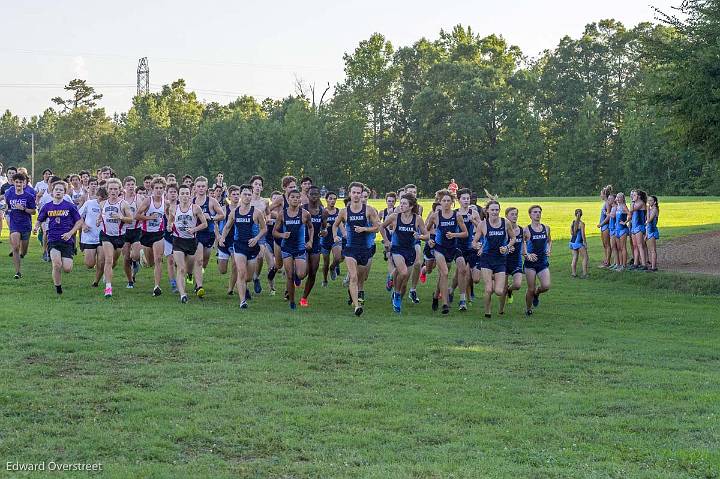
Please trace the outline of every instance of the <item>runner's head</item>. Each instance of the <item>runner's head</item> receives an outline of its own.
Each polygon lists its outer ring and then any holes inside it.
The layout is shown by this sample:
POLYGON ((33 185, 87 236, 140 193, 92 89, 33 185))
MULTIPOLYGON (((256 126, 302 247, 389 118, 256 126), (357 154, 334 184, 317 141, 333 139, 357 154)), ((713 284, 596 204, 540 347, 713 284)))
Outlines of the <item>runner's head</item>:
POLYGON ((97 188, 96 194, 98 201, 103 201, 108 199, 108 194, 107 190, 105 186, 103 186, 97 188))
POLYGON ((216 175, 216 181, 215 179, 216 184, 221 185, 223 185, 224 179, 224 175, 222 172, 218 172, 216 175))
POLYGON ((414 184, 408 184, 404 187, 405 193, 412 194, 413 196, 417 197, 417 186, 414 184))
POLYGON ((195 179, 194 183, 195 187, 195 194, 198 196, 203 196, 207 194, 208 182, 207 178, 203 176, 200 176, 195 179))
POLYGON ((298 207, 300 203, 301 195, 300 191, 296 189, 292 190, 288 193, 288 201, 289 205, 293 207, 293 208, 298 207))
POLYGON ((612 194, 613 192, 613 187, 612 185, 608 185, 603 188, 602 188, 600 193, 600 197, 603 201, 607 200, 608 196, 612 194))
POLYGON ((153 196, 157 199, 161 198, 164 192, 166 187, 166 183, 165 179, 161 177, 158 177, 151 180, 151 187, 153 196))
POLYGON ((67 193, 68 185, 65 181, 60 180, 52 183, 51 185, 52 197, 58 200, 62 200, 67 193))
POLYGON ((145 175, 143 179, 143 186, 145 187, 146 191, 151 191, 152 189, 152 182, 154 178, 152 175, 145 175))
POLYGON ((496 219, 499 217, 500 205, 498 201, 491 198, 486 204, 485 208, 485 212, 486 212, 489 218, 496 219))
POLYGON ((441 189, 436 194, 436 199, 438 199, 443 211, 447 212, 451 209, 455 201, 455 196, 450 190, 446 189, 441 189))
POLYGON ((135 194, 136 190, 136 181, 135 177, 131 176, 126 176, 123 180, 123 184, 125 191, 127 195, 132 196, 135 194))
POLYGON ((166 186, 166 197, 168 201, 173 202, 173 203, 177 201, 178 195, 178 184, 175 182, 168 182, 166 186))
POLYGON ((184 205, 186 205, 190 202, 191 194, 191 187, 185 184, 183 184, 178 187, 178 198, 180 202, 184 205))
POLYGON ((351 182, 348 188, 351 203, 357 204, 361 202, 364 186, 361 182, 351 182))
POLYGON ((658 208, 659 211, 659 205, 657 197, 654 195, 649 195, 648 197, 648 201, 647 205, 648 207, 652 207, 654 206, 658 208))
POLYGON ((72 185, 74 189, 79 189, 81 186, 81 180, 79 175, 77 174, 71 174, 69 177, 70 182, 72 185))
POLYGON ((311 177, 307 176, 305 176, 301 178, 300 183, 301 191, 306 194, 309 190, 313 183, 311 177))
POLYGON ((363 204, 367 204, 370 194, 370 189, 365 184, 363 187, 362 196, 362 200, 363 204))
POLYGON ((397 200, 397 194, 394 192, 388 192, 385 197, 386 201, 387 208, 392 209, 395 207, 395 204, 397 200))
POLYGON ((283 194, 279 191, 276 190, 271 193, 271 201, 273 202, 278 201, 282 198, 283 194))
POLYGON ((519 212, 517 208, 512 206, 505 209, 505 217, 514 225, 517 223, 519 212))
POLYGON ((48 180, 53 174, 52 170, 48 168, 47 168, 42 171, 43 180, 47 182, 48 180))
POLYGON ((289 195, 289 192, 297 189, 297 181, 295 177, 293 176, 286 176, 282 178, 282 187, 286 195, 289 195))
POLYGON ((471 196, 472 193, 470 189, 466 188, 461 188, 463 189, 458 190, 457 194, 459 201, 459 202, 463 208, 467 208, 470 206, 471 196))
POLYGON ((108 199, 115 200, 119 196, 121 188, 121 183, 119 179, 115 178, 110 178, 106 180, 105 186, 108 193, 108 199))
POLYGON ((334 208, 337 200, 337 194, 333 192, 329 191, 328 191, 325 196, 327 209, 328 208, 334 208))
POLYGON ((112 176, 112 169, 108 166, 103 166, 99 171, 99 178, 105 180, 109 180, 112 176))
MULTIPOLYGON (((98 183, 98 179, 95 177, 89 177, 87 181, 88 190, 88 194, 91 196, 95 196, 97 195, 98 183)), ((82 174, 81 177, 82 179, 82 174)))
POLYGON ((264 180, 262 176, 259 175, 255 175, 250 178, 250 185, 252 186, 253 190, 253 194, 254 194, 259 197, 263 190, 264 186, 264 180))
POLYGON ((253 187, 248 184, 244 184, 239 187, 240 197, 240 201, 245 207, 251 203, 252 199, 253 187))
POLYGON ((414 214, 418 214, 418 206, 417 201, 414 195, 409 194, 405 193, 401 198, 400 203, 400 209, 402 213, 409 211, 414 214))
POLYGON ((241 188, 236 185, 231 185, 228 189, 228 197, 232 205, 237 205, 240 199, 240 189, 241 188))
POLYGON ((313 185, 307 190, 307 194, 309 202, 314 205, 318 204, 320 200, 320 191, 319 187, 313 185))
POLYGON ((13 173, 12 180, 16 188, 16 192, 22 192, 24 188, 27 183, 28 179, 27 175, 23 173, 18 172, 14 174, 13 173))
POLYGON ((542 213, 542 209, 540 205, 532 205, 528 210, 531 220, 535 222, 539 222, 541 218, 542 213))

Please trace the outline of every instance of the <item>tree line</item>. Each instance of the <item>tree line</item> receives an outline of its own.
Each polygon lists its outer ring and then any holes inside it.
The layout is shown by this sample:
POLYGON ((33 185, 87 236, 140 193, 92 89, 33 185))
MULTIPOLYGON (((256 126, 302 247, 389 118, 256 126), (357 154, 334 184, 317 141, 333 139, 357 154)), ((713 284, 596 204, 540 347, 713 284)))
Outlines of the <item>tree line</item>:
POLYGON ((412 181, 425 196, 454 179, 461 185, 509 196, 595 195, 606 184, 641 188, 657 194, 720 195, 720 107, 720 63, 720 0, 685 0, 679 16, 658 12, 659 21, 628 28, 614 19, 588 24, 580 38, 563 37, 554 49, 545 51, 539 58, 529 58, 499 35, 481 36, 461 24, 431 40, 423 38, 411 45, 396 48, 378 32, 343 56, 346 78, 332 89, 320 91, 299 81, 295 93, 279 101, 243 96, 227 104, 203 103, 180 79, 147 96, 135 96, 128 112, 110 117, 99 103, 103 96, 80 78, 67 84, 68 98, 52 98, 54 106, 26 120, 6 111, 0 118, 0 162, 28 166, 31 132, 36 136, 36 168, 50 167, 63 173, 109 165, 119 172, 140 175, 157 172, 224 174, 235 182, 260 173, 274 186, 284 174, 308 175, 333 190, 357 178, 382 192, 412 181))

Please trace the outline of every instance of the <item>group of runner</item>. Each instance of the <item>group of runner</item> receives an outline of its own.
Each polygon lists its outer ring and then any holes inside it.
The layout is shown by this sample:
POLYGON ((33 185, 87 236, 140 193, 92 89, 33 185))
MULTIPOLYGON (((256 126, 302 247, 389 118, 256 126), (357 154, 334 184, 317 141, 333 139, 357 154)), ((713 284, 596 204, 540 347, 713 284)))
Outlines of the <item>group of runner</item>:
POLYGON ((8 172, 8 183, 2 194, 9 215, 10 239, 16 279, 22 278, 21 265, 31 233, 40 233, 45 258, 52 263, 52 278, 58 294, 62 294, 62 274, 72 270, 76 235, 87 267, 95 269, 93 288, 104 282, 104 297, 113 297, 113 271, 121 256, 128 289, 133 289, 142 263, 153 268, 153 297, 162 295, 163 258, 171 290, 178 293, 182 304, 189 301, 188 287, 199 299, 205 296, 203 278, 213 249, 217 250, 218 271, 229 276, 227 295, 238 294, 240 309, 249 308, 250 284, 257 295, 262 292, 261 271, 265 263, 270 294, 275 294, 275 276, 283 271, 286 281, 284 296, 293 310, 300 289, 300 307, 307 307, 319 272, 323 287, 340 275, 340 263, 346 266, 345 284, 355 316, 364 313, 365 286, 376 251, 376 237, 381 236, 387 263, 387 287, 394 311, 400 313, 406 292, 413 303, 420 303, 416 288, 436 268, 438 277, 432 300, 432 310, 448 314, 455 294, 459 294, 458 311, 465 311, 474 297, 474 286, 483 279, 485 316, 491 317, 491 295, 498 295, 501 315, 526 277, 525 313, 531 316, 542 295, 550 289, 549 257, 552 249, 550 228, 541 222, 542 208, 536 204, 529 209, 530 224, 518 225, 519 209, 507 207, 502 217, 499 201, 489 196, 485 207, 477 205, 477 196, 467 189, 437 191, 431 210, 425 213, 417 201, 415 184, 386 195, 386 207, 380 212, 367 203, 371 189, 359 182, 351 182, 343 205, 337 205, 337 193, 327 192, 323 199, 310 178, 283 177, 280 189, 264 199, 264 179, 257 175, 241 186, 226 186, 220 173, 211 187, 206 177, 147 175, 140 185, 132 175, 117 179, 110 167, 103 167, 93 177, 88 170, 60 179, 48 168, 34 188, 23 168, 8 172))

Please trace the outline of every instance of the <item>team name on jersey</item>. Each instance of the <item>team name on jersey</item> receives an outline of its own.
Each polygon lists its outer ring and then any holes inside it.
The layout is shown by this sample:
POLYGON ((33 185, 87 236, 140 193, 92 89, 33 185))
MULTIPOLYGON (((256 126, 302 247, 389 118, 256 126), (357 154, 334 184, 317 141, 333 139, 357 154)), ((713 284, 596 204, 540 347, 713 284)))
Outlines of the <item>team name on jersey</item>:
POLYGON ((546 233, 534 233, 534 231, 531 235, 531 239, 533 240, 546 239, 547 237, 546 233))
POLYGON ((26 207, 27 203, 27 199, 14 199, 9 201, 12 208, 25 207, 26 207))
POLYGON ((50 217, 64 217, 69 216, 70 212, 69 210, 52 210, 48 212, 47 216, 50 217))
POLYGON ((365 220, 365 215, 350 215, 348 219, 348 221, 361 221, 365 220))
POLYGON ((320 217, 313 216, 311 219, 312 223, 315 223, 320 224, 322 222, 322 218, 320 217))
POLYGON ((252 218, 248 216, 242 215, 244 216, 239 216, 236 218, 236 222, 239 223, 250 223, 252 222, 252 218))
POLYGON ((401 227, 400 225, 396 228, 401 232, 410 232, 414 233, 415 232, 415 228, 412 226, 402 225, 401 227))
POLYGON ((490 230, 487 232, 487 236, 503 236, 505 235, 505 231, 503 230, 490 230))
POLYGON ((449 227, 456 226, 456 222, 454 220, 450 220, 444 221, 446 220, 441 220, 440 223, 440 227, 449 227))
POLYGON ((301 224, 301 220, 298 218, 296 219, 287 219, 285 222, 286 225, 299 225, 301 224))

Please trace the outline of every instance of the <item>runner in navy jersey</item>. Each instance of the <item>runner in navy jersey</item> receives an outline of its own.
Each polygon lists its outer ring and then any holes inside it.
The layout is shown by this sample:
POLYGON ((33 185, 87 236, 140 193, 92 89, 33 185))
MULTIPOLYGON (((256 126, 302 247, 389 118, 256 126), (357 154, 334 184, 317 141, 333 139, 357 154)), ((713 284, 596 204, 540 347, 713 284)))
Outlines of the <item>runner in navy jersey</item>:
MULTIPOLYGON (((283 214, 283 210, 287 207, 289 203, 288 201, 290 192, 297 190, 297 179, 293 176, 286 176, 281 179, 282 195, 273 199, 268 208, 273 219, 276 220, 283 214)), ((273 248, 274 256, 275 256, 274 267, 269 269, 267 277, 269 282, 273 281, 276 273, 284 263, 280 246, 280 238, 273 236, 277 240, 273 248)))
POLYGON ((340 211, 333 225, 333 236, 336 242, 342 241, 338 231, 340 227, 345 226, 346 246, 343 251, 349 275, 349 294, 356 316, 360 316, 364 312, 358 294, 360 277, 367 277, 368 264, 370 260, 370 250, 369 239, 370 235, 379 231, 380 223, 378 213, 372 206, 362 204, 362 197, 364 185, 358 182, 354 182, 349 185, 350 201, 346 207, 340 211))
POLYGON ((224 207, 226 215, 224 220, 217 223, 219 229, 217 254, 218 262, 218 270, 220 274, 227 274, 229 264, 230 268, 230 274, 228 280, 227 295, 233 295, 237 284, 237 273, 233 256, 233 238, 226 238, 225 244, 221 245, 219 240, 223 233, 224 228, 228 220, 240 203, 240 188, 235 185, 231 185, 227 190, 227 199, 228 203, 224 207))
POLYGON ((526 252, 524 266, 528 288, 526 295, 526 313, 529 317, 533 313, 533 307, 539 306, 539 295, 550 290, 551 282, 548 258, 552 250, 552 243, 550 231, 550 227, 541 223, 542 208, 538 205, 532 205, 528 211, 532 222, 524 230, 524 236, 526 247, 526 252), (536 279, 540 281, 540 286, 536 286, 536 279))
POLYGON ((415 242, 419 239, 426 241, 429 237, 421 216, 417 214, 417 200, 411 194, 406 194, 401 197, 399 207, 384 220, 380 230, 383 237, 385 248, 390 251, 390 260, 395 266, 393 273, 393 291, 391 297, 391 301, 395 312, 401 312, 402 300, 406 290, 411 268, 416 260, 415 242), (386 231, 393 231, 389 236, 386 231))
MULTIPOLYGON (((379 212, 381 222, 385 222, 388 217, 395 212, 398 195, 394 192, 390 192, 385 195, 386 206, 383 210, 379 212)), ((393 287, 393 281, 394 265, 393 261, 389 261, 391 255, 389 247, 390 246, 384 245, 383 259, 388 262, 387 266, 386 287, 386 291, 391 291, 393 287)), ((392 234, 391 226, 389 227, 383 227, 385 233, 383 237, 391 238, 392 234)))
POLYGON ((194 196, 192 202, 200 207, 203 213, 207 226, 197 232, 198 248, 199 252, 196 256, 196 260, 200 265, 203 270, 207 267, 212 249, 216 241, 215 232, 215 221, 220 221, 224 219, 225 212, 216 199, 209 197, 207 193, 208 189, 208 182, 207 178, 203 176, 198 176, 194 182, 194 196))
POLYGON ((479 263, 484 284, 484 313, 486 318, 491 318, 491 302, 493 293, 499 296, 504 296, 506 287, 507 254, 510 250, 509 243, 514 232, 510 227, 510 223, 500 216, 500 204, 492 198, 487 204, 485 210, 488 216, 475 235, 473 247, 477 249, 480 256, 479 263), (478 246, 480 237, 484 238, 482 247, 478 246))
POLYGON ((475 230, 480 227, 481 219, 476 209, 470 208, 470 202, 471 192, 468 188, 459 189, 458 196, 460 206, 456 211, 462 216, 468 233, 468 237, 459 241, 458 246, 462 255, 456 259, 457 268, 452 287, 454 293, 456 286, 460 291, 460 299, 458 305, 458 310, 463 311, 467 310, 467 295, 471 290, 472 280, 472 271, 476 268, 478 261, 477 251, 472 246, 475 230))
POLYGON ((227 246, 229 232, 233 230, 232 239, 233 244, 232 249, 233 258, 237 275, 237 288, 241 309, 248 309, 246 290, 247 283, 252 277, 260 250, 259 242, 265 236, 265 214, 261 209, 257 209, 252 203, 252 195, 253 189, 250 185, 244 184, 239 187, 240 201, 239 205, 233 209, 225 224, 218 244, 222 247, 227 246))
POLYGON ((428 223, 428 229, 435 226, 435 235, 429 239, 429 243, 434 249, 434 254, 439 274, 438 284, 433 298, 432 309, 437 310, 439 301, 442 301, 442 314, 449 314, 449 286, 448 282, 450 265, 461 255, 458 245, 458 241, 467 238, 468 232, 462 216, 453 208, 455 197, 449 190, 439 190, 435 197, 440 200, 440 209, 430 216, 428 223))
POLYGON ((327 226, 325 220, 324 209, 321 204, 319 187, 315 186, 310 186, 307 193, 309 202, 302 207, 310 213, 313 229, 312 248, 307 250, 308 256, 307 262, 308 266, 308 271, 303 294, 300 303, 301 307, 309 307, 308 298, 314 286, 318 269, 320 264, 321 246, 322 238, 327 235, 327 226))
POLYGON ((295 289, 300 286, 307 273, 307 250, 312 249, 314 228, 311 219, 310 213, 300 207, 301 194, 297 189, 289 193, 288 202, 288 207, 283 209, 281 215, 277 217, 273 232, 274 237, 281 239, 281 249, 287 284, 287 292, 290 309, 295 311, 295 289))
POLYGON ((518 215, 518 209, 514 207, 508 207, 505 211, 505 219, 512 231, 509 236, 508 248, 508 252, 506 256, 506 287, 505 294, 500 297, 500 301, 499 314, 504 314, 505 304, 513 304, 513 291, 517 291, 521 288, 523 273, 523 267, 522 262, 524 255, 525 249, 523 228, 517 225, 518 215))
MULTIPOLYGON (((259 276, 261 274, 263 263, 267 263, 269 269, 275 267, 274 262, 274 254, 272 243, 267 243, 267 233, 260 241, 261 252, 257 259, 257 263, 255 271, 252 278, 255 294, 261 294, 262 288, 259 276)), ((269 216, 269 200, 262 197, 262 192, 264 188, 264 180, 262 176, 258 175, 253 175, 250 180, 250 184, 252 188, 252 197, 251 204, 265 215, 266 221, 269 216)))
POLYGON ((339 265, 343 259, 342 254, 342 242, 335 242, 332 232, 332 227, 339 213, 339 209, 336 208, 337 194, 333 192, 328 192, 325 197, 326 201, 326 206, 323 212, 325 224, 327 225, 326 234, 322 239, 321 246, 321 250, 323 257, 323 287, 327 286, 328 280, 328 273, 330 274, 330 278, 334 281, 339 274, 339 265), (332 254, 332 263, 330 260, 330 254, 332 254))

